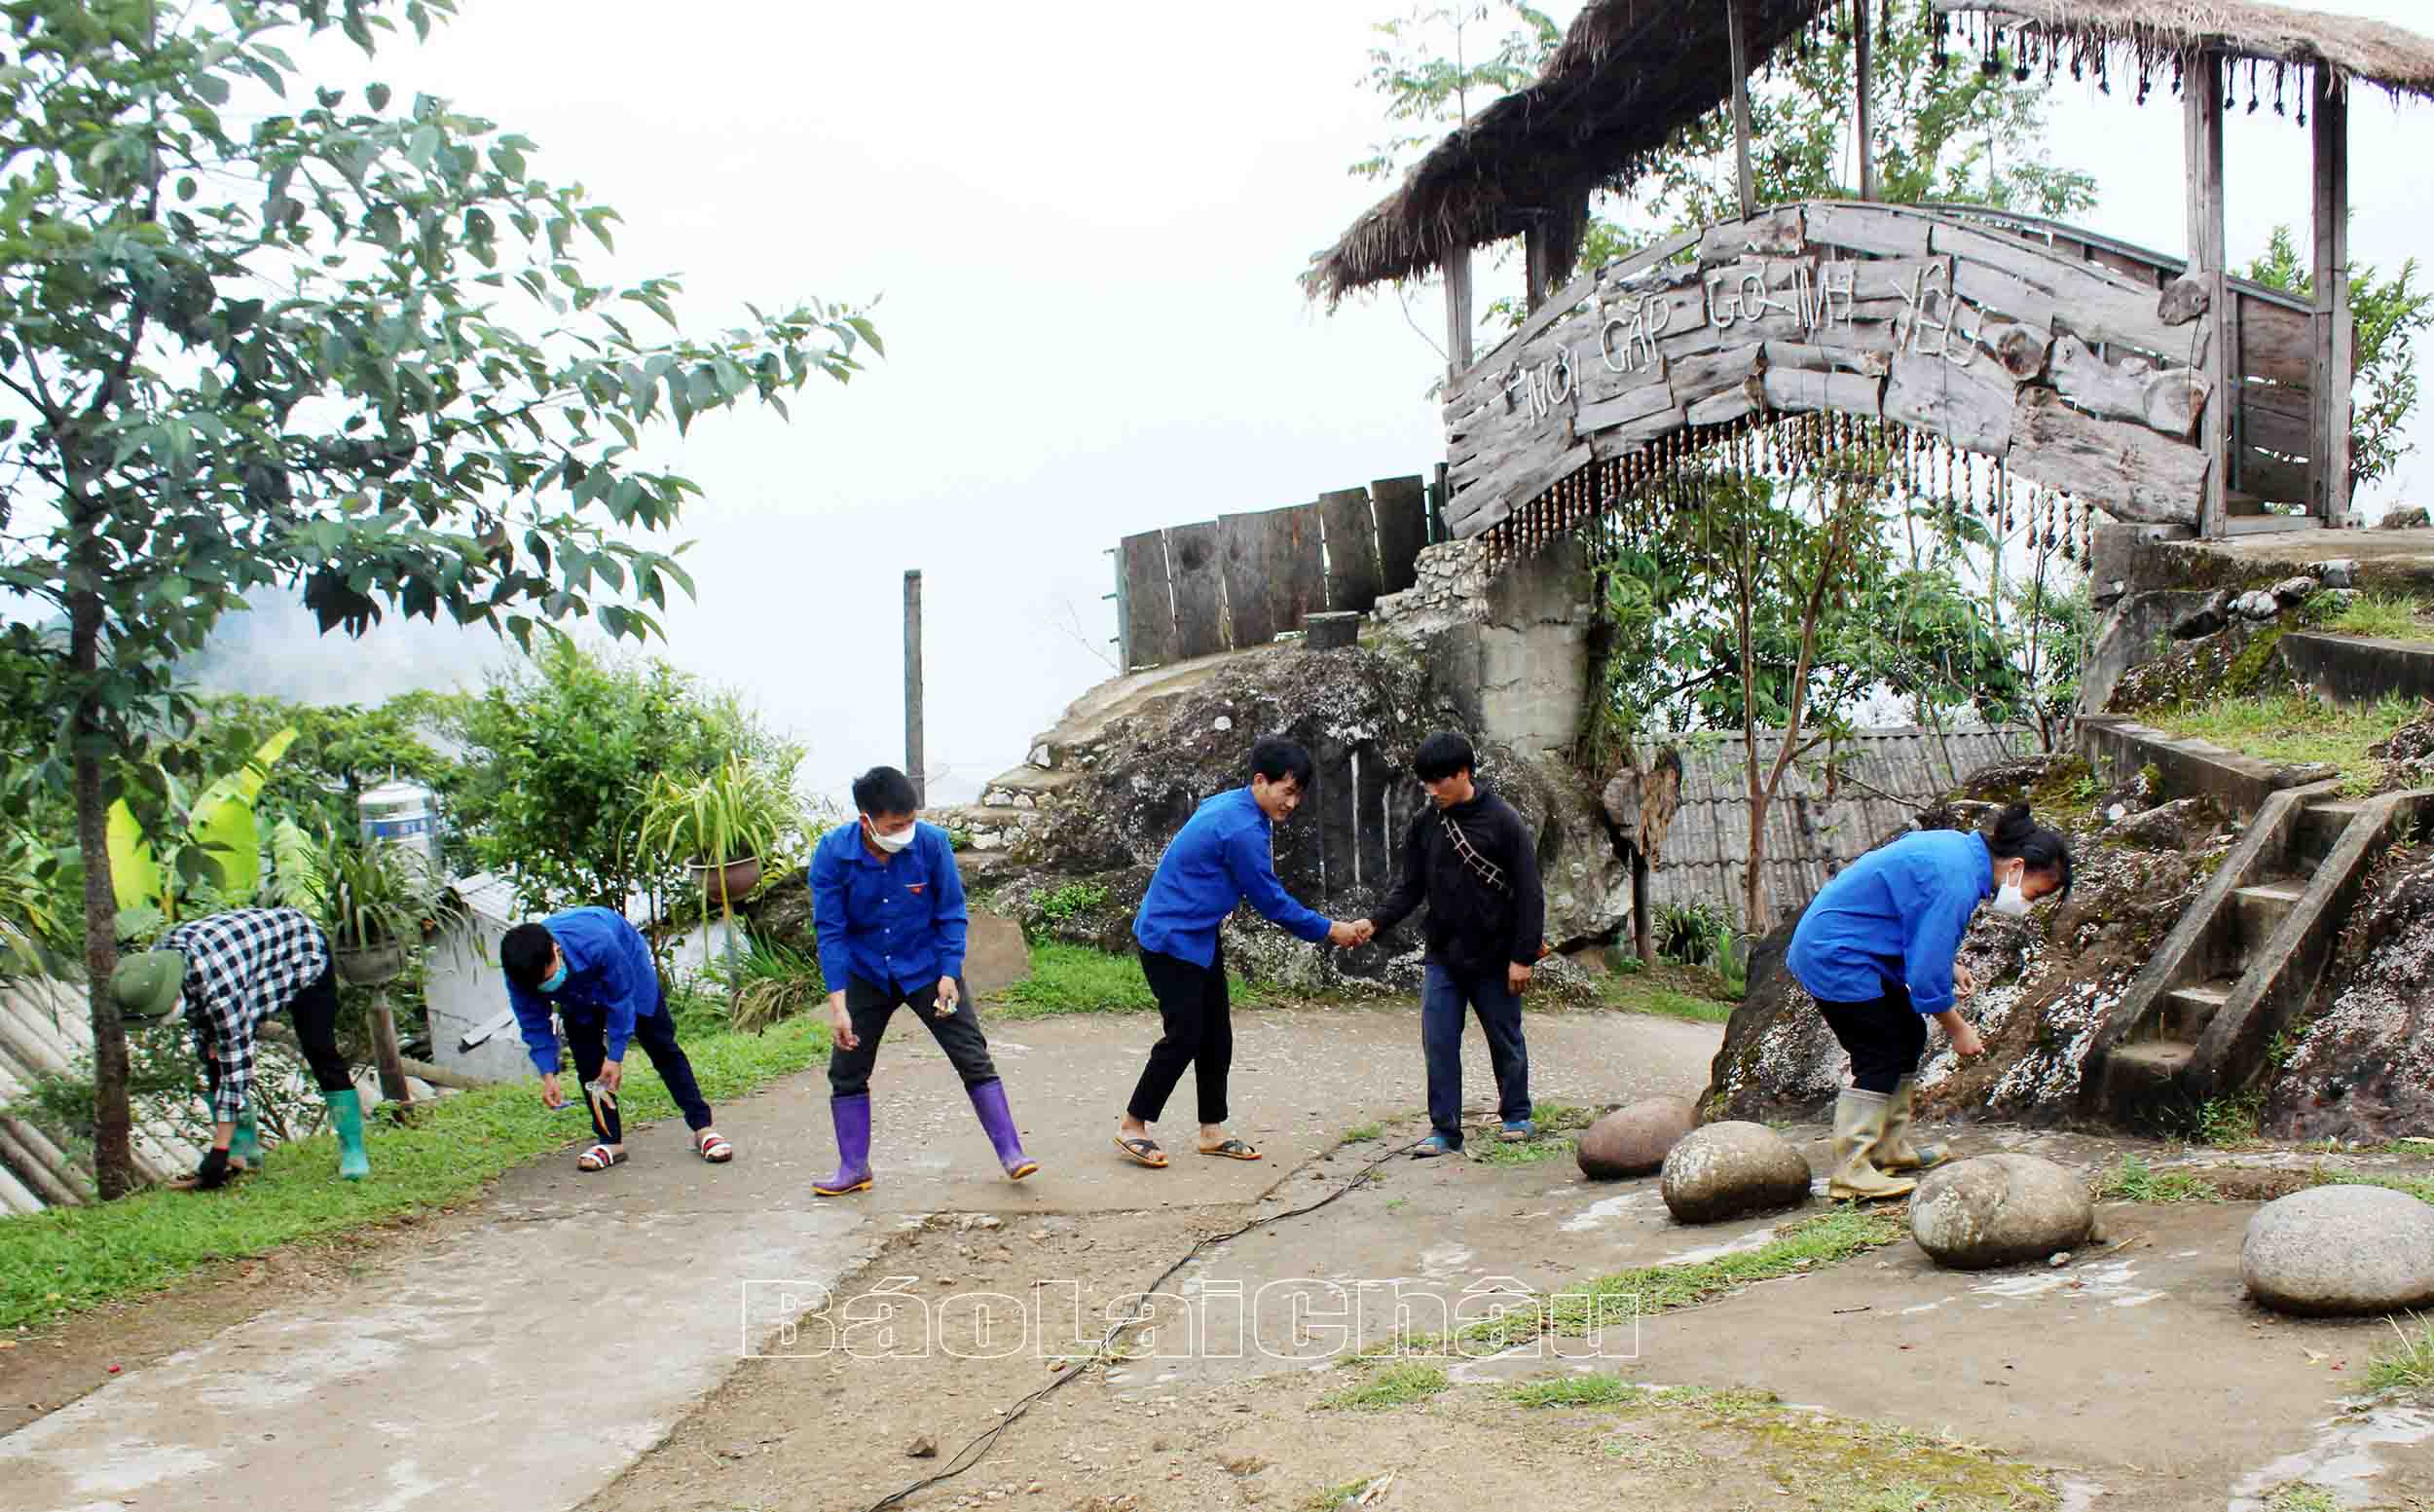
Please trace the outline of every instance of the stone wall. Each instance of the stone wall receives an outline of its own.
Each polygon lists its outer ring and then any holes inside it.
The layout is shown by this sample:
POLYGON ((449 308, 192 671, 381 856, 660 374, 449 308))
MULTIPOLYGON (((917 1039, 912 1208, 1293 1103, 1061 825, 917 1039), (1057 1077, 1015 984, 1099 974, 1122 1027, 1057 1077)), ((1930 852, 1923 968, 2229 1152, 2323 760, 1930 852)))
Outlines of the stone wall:
POLYGON ((1567 537, 1491 575, 1475 542, 1453 542, 1430 547, 1419 557, 1419 583, 1410 591, 1380 600, 1376 617, 1380 630, 1413 643, 1461 709, 1476 738, 1508 746, 1515 754, 1534 758, 1567 756, 1580 730, 1590 677, 1590 641, 1596 610, 1594 582, 1581 542, 1567 537))

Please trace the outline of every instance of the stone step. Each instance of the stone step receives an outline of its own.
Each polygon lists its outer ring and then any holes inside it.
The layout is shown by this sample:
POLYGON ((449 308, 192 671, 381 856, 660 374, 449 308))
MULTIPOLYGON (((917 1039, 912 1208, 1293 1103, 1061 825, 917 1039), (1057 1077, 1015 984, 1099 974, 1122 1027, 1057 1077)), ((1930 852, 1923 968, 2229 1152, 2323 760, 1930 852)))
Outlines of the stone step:
POLYGON ((2176 1042, 2147 1042, 2120 1045, 2106 1054, 2102 1071, 2102 1102, 2119 1117, 2135 1117, 2139 1111, 2173 1107, 2182 1101, 2176 1083, 2194 1058, 2194 1045, 2176 1042))
POLYGON ((2207 983, 2174 988, 2164 996, 2161 1023, 2166 1039, 2194 1045, 2228 998, 2235 982, 2231 978, 2218 978, 2207 983))
POLYGON ((2300 879, 2280 878, 2234 889, 2233 898, 2238 916, 2240 937, 2244 948, 2251 953, 2261 948, 2305 896, 2306 883, 2300 879))
POLYGON ((2287 670, 2328 701, 2350 705, 2369 705, 2390 696, 2414 702, 2434 697, 2434 643, 2346 636, 2312 632, 2290 632, 2277 643, 2277 652, 2287 670))
POLYGON ((2329 801, 2311 805, 2303 811, 2292 839, 2294 857, 2311 867, 2328 860, 2351 821, 2363 811, 2363 804, 2355 801, 2329 801))

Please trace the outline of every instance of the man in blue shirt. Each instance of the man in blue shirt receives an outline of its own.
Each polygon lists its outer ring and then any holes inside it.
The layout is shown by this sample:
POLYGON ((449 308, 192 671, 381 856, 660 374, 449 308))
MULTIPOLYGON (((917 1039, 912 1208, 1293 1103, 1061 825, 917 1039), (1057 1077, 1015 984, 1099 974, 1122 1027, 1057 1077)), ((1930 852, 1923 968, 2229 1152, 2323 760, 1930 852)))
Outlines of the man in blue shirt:
POLYGON ((542 1085, 542 1099, 552 1109, 564 1106, 557 1041, 551 1022, 553 1009, 563 1022, 587 1097, 597 1142, 577 1158, 579 1170, 600 1171, 627 1160, 616 1102, 628 1044, 641 1045, 692 1129, 695 1152, 706 1162, 719 1164, 732 1159, 732 1146, 714 1129, 712 1114, 677 1036, 648 944, 621 914, 601 906, 581 906, 514 927, 503 937, 500 954, 510 1004, 542 1085))
POLYGON ((977 1013, 962 980, 968 918, 961 877, 945 831, 914 818, 918 798, 904 772, 882 765, 863 774, 851 787, 858 822, 823 836, 808 869, 820 961, 830 991, 831 1113, 841 1162, 835 1175, 814 1185, 815 1195, 832 1198, 871 1187, 869 1080, 885 1026, 899 1006, 910 1006, 925 1022, 960 1078, 1006 1174, 1017 1182, 1037 1172, 1039 1164, 1025 1155, 977 1013))
POLYGON ((1267 737, 1253 746, 1250 785, 1204 800, 1167 847, 1147 890, 1133 927, 1145 977, 1160 1005, 1163 1027, 1120 1124, 1116 1145, 1130 1161, 1155 1168, 1165 1167, 1167 1157, 1148 1132, 1189 1064, 1197 1069, 1200 1154, 1247 1161, 1261 1159, 1257 1150, 1224 1131, 1232 1044, 1228 984, 1218 929, 1245 899, 1264 916, 1304 940, 1347 948, 1367 941, 1367 925, 1327 920, 1286 894, 1273 869, 1272 826, 1292 816, 1312 778, 1312 759, 1301 745, 1267 737))

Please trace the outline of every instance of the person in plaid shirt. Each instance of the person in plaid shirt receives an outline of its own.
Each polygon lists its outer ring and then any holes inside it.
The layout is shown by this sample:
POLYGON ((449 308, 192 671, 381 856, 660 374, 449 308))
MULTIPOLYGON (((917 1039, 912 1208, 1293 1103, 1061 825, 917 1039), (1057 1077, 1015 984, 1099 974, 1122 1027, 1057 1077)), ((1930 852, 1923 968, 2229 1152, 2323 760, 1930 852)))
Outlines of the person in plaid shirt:
POLYGON ((330 1112, 341 1152, 340 1176, 358 1181, 369 1174, 359 1095, 335 1039, 337 997, 330 941, 321 927, 298 909, 243 908, 190 921, 166 931, 155 949, 127 957, 112 977, 112 993, 125 1014, 160 1018, 182 1004, 209 1088, 215 1137, 198 1171, 195 1187, 205 1190, 223 1185, 235 1170, 261 1168, 263 1154, 250 1091, 255 1072, 257 1030, 262 1021, 285 1009, 330 1112))

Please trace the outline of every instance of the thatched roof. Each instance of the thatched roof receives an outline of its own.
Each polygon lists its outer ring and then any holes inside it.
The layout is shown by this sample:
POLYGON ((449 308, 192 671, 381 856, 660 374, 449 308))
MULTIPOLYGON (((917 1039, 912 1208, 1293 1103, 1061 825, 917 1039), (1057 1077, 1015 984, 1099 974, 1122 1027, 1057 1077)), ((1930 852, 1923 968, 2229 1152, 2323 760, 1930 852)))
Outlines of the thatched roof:
MULTIPOLYGON (((1579 15, 1536 84, 1497 100, 1412 167, 1401 187, 1358 218, 1302 277, 1309 296, 1332 302, 1363 286, 1425 275, 1455 251, 1519 237, 1546 216, 1562 216, 1594 187, 1627 188, 1648 159, 1678 132, 1729 100, 1733 85, 1725 8, 1718 0, 1593 0, 1579 15)), ((2326 69, 2398 92, 2434 98, 2434 41, 2393 25, 2246 0, 1932 0, 1938 12, 1988 17, 1999 26, 2034 28, 2046 46, 2132 54, 2146 62, 2214 49, 2233 55, 2326 69)), ((1840 0, 1743 0, 1752 68, 1817 23, 1840 0)))

